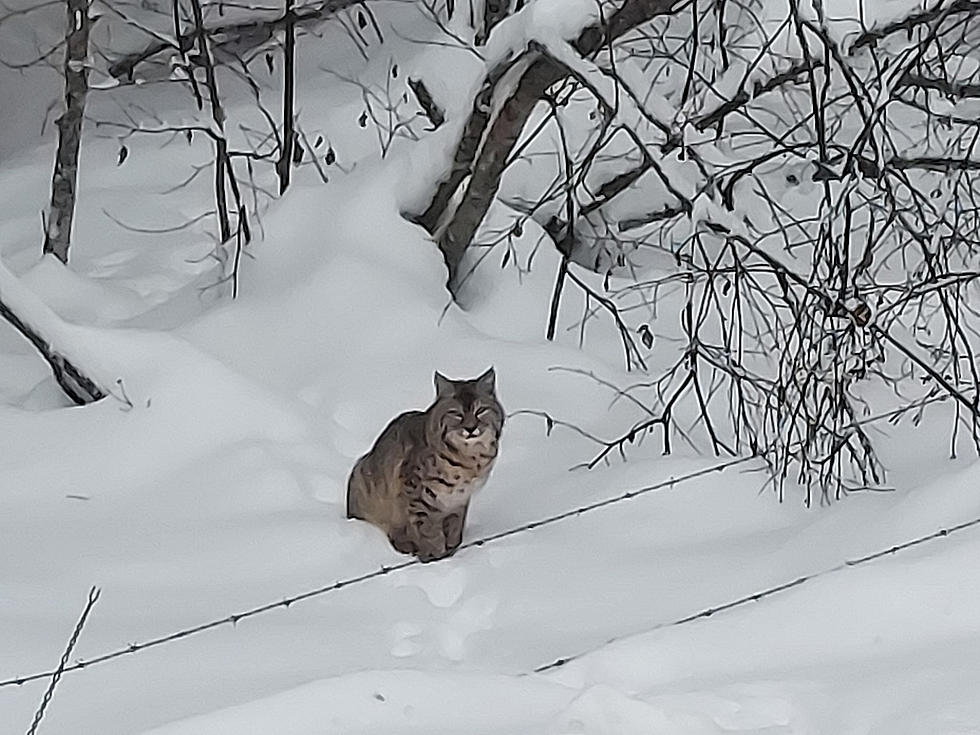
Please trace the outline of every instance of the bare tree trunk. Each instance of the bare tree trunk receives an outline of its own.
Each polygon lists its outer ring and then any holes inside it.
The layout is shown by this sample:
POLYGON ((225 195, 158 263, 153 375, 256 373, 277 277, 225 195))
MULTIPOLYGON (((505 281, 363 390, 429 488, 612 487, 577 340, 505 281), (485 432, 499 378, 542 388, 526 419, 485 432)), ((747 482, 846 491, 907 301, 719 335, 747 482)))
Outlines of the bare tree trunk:
MULTIPOLYGON (((217 217, 219 225, 220 239, 223 244, 231 239, 232 233, 227 197, 226 185, 230 187, 235 200, 237 214, 236 233, 241 244, 243 233, 246 241, 250 238, 247 224, 243 221, 245 210, 242 204, 224 130, 226 116, 218 88, 215 63, 210 48, 210 43, 204 24, 203 12, 200 0, 190 0, 194 27, 192 34, 198 49, 198 63, 203 68, 205 76, 205 85, 216 130, 209 133, 215 144, 215 190, 217 217)), ((237 268, 235 272, 237 290, 237 268)))
POLYGON ((67 264, 75 204, 79 153, 84 113, 88 87, 88 44, 91 21, 88 14, 89 0, 66 0, 67 14, 66 49, 64 68, 66 110, 57 120, 59 139, 52 181, 51 201, 45 228, 44 253, 51 253, 67 264))
POLYGON ((192 32, 198 47, 200 63, 204 70, 206 87, 208 91, 212 112, 212 116, 219 129, 223 131, 224 122, 226 118, 218 91, 214 62, 211 53, 204 24, 202 7, 199 0, 191 0, 192 13, 195 26, 192 32))
POLYGON ((214 138, 215 148, 215 193, 217 216, 219 227, 219 236, 222 243, 227 242, 231 237, 231 229, 225 185, 227 177, 227 170, 230 166, 228 155, 226 138, 216 134, 214 138))
MULTIPOLYGON (((414 219, 435 236, 446 261, 449 277, 449 289, 455 293, 458 284, 460 262, 499 189, 500 180, 515 146, 533 110, 549 87, 567 76, 568 71, 534 50, 528 51, 516 60, 491 70, 480 89, 458 144, 450 173, 439 183, 427 209, 414 219), (519 64, 528 64, 512 94, 498 109, 496 116, 491 120, 494 98, 500 79, 519 64), (450 212, 450 202, 468 175, 469 179, 459 204, 450 212)), ((584 29, 574 44, 576 51, 586 57, 594 55, 605 45, 640 25, 656 17, 676 12, 685 5, 684 0, 631 0, 612 16, 607 23, 584 29)))
POLYGON ((495 86, 499 80, 510 67, 508 62, 497 67, 489 72, 474 100, 471 112, 456 148, 452 165, 448 174, 438 185, 429 204, 421 214, 411 216, 413 220, 427 230, 430 234, 434 234, 448 208, 452 197, 468 174, 479 151, 482 140, 490 121, 490 114, 495 86))
POLYGON ((501 178, 514 148, 534 108, 550 86, 562 78, 562 70, 548 60, 539 58, 531 64, 521 78, 514 93, 504 103, 485 136, 485 141, 471 168, 471 175, 460 203, 442 231, 438 235, 438 243, 447 263, 450 290, 455 293, 458 286, 459 268, 464 255, 498 191, 501 178))
POLYGON ((280 156, 276 164, 276 169, 279 179, 279 194, 283 194, 289 186, 295 143, 294 110, 295 82, 295 18, 293 10, 293 0, 286 0, 285 12, 284 67, 283 110, 283 129, 280 156))

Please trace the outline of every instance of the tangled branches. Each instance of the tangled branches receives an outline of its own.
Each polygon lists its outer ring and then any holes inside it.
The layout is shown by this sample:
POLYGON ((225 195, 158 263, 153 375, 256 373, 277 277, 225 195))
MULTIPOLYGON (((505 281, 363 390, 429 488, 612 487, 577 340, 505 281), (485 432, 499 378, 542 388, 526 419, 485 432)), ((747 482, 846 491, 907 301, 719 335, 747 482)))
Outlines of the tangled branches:
MULTIPOLYGON (((980 451, 980 374, 976 363, 980 323, 973 297, 980 277, 980 156, 976 150, 980 134, 972 100, 980 95, 980 2, 936 2, 924 11, 910 3, 905 16, 879 18, 877 5, 862 2, 859 18, 830 17, 822 4, 722 0, 663 5, 660 15, 586 53, 574 45, 544 38, 530 43, 524 64, 549 64, 553 79, 512 158, 549 155, 555 164, 536 201, 510 199, 510 226, 482 228, 480 244, 500 244, 533 217, 563 255, 552 305, 551 325, 569 273, 599 273, 617 325, 631 325, 624 340, 628 368, 641 367, 628 334, 656 337, 656 377, 626 389, 645 414, 599 455, 599 460, 661 428, 666 452, 674 435, 723 454, 748 452, 765 460, 780 498, 789 482, 804 487, 807 503, 835 499, 852 490, 881 487, 885 479, 869 426, 878 421, 920 420, 926 406, 946 401, 952 408, 951 453, 966 443, 980 451)), ((614 3, 612 20, 637 3, 614 3)))

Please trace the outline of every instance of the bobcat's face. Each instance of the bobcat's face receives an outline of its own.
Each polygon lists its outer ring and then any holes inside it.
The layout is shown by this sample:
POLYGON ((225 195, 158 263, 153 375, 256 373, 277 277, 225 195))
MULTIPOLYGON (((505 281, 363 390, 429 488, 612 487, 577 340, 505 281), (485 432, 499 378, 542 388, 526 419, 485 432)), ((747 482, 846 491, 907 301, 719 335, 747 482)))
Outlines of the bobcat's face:
POLYGON ((432 409, 432 418, 440 439, 446 443, 459 449, 487 447, 498 438, 503 422, 503 410, 495 395, 494 374, 492 369, 480 377, 469 381, 451 381, 436 373, 437 400, 432 409))
POLYGON ((496 433, 494 418, 495 408, 487 403, 474 402, 469 405, 458 401, 458 405, 448 406, 444 414, 443 423, 445 428, 444 436, 447 441, 455 445, 484 444, 496 433))

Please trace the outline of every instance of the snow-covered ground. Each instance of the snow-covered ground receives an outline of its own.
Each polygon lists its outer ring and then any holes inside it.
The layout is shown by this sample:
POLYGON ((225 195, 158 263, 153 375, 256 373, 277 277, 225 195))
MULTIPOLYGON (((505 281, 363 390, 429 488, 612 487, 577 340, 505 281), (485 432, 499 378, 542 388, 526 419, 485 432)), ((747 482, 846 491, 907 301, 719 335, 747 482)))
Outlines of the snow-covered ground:
MULTIPOLYGON (((12 329, 0 330, 0 681, 54 668, 92 584, 103 590, 71 659, 82 660, 402 561, 375 528, 343 518, 347 472, 393 414, 430 402, 433 370, 463 378, 494 364, 505 409, 545 411, 603 436, 614 436, 634 415, 609 390, 569 368, 625 382, 616 334, 593 329, 583 350, 573 329, 551 344, 542 338, 558 256, 542 248, 527 276, 492 267, 477 272, 472 309, 447 308, 443 259, 423 233, 400 216, 439 164, 439 137, 400 147, 380 163, 371 130, 359 130, 360 92, 330 77, 308 75, 300 115, 328 135, 349 175, 332 169, 328 185, 307 165, 286 197, 269 205, 243 268, 239 300, 214 287, 208 220, 182 231, 150 236, 120 229, 104 213, 142 227, 166 227, 207 209, 207 182, 163 195, 206 150, 134 142, 125 166, 116 166, 118 142, 93 136, 84 149, 79 216, 70 271, 39 257, 38 212, 46 198, 51 148, 24 151, 0 170, 0 255, 25 286, 71 324, 58 325, 115 395, 88 408, 66 407, 43 362, 12 329)), ((414 566, 216 629, 64 675, 38 731, 54 735, 308 735, 334 733, 699 735, 709 733, 939 735, 980 733, 980 527, 961 532, 681 626, 666 623, 980 516, 980 467, 970 459, 942 460, 948 438, 936 414, 915 431, 900 425, 883 449, 895 492, 855 495, 832 507, 807 509, 794 497, 779 505, 752 464, 741 465, 473 548, 437 564, 414 566), (586 654, 543 674, 534 669, 576 654, 586 654)), ((472 507, 466 539, 478 538, 717 464, 686 449, 664 458, 653 438, 610 467, 568 472, 594 449, 584 438, 519 414, 506 425, 499 465, 472 507)), ((0 687, 0 734, 25 732, 47 683, 0 687)), ((429 48, 414 59, 415 68, 432 70, 455 52, 429 48)), ((571 326, 580 310, 569 294, 561 327, 571 326)), ((342 58, 351 51, 329 33, 324 44, 342 58)))

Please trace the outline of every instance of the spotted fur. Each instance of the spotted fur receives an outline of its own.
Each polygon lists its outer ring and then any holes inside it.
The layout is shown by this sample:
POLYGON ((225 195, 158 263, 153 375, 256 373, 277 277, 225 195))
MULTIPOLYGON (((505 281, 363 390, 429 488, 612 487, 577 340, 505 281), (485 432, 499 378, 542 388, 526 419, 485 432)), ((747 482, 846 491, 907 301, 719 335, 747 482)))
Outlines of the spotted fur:
POLYGON ((503 409, 495 395, 495 371, 491 368, 474 380, 454 381, 435 372, 436 399, 426 411, 411 411, 401 414, 388 424, 370 451, 355 464, 348 482, 347 516, 368 521, 385 531, 393 547, 402 553, 413 554, 425 562, 452 555, 461 543, 467 511, 472 497, 486 482, 495 461, 504 418, 503 409))

